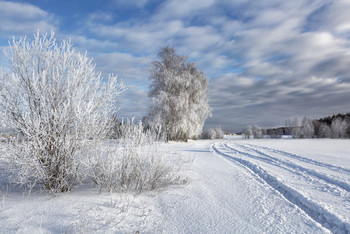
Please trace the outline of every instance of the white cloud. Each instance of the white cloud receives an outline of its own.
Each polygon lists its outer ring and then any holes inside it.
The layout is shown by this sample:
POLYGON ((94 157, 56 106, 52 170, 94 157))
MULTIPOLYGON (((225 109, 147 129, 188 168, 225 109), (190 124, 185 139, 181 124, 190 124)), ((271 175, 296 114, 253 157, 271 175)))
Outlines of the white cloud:
POLYGON ((114 52, 115 53, 101 53, 95 57, 95 61, 98 65, 98 69, 106 73, 112 73, 117 74, 128 83, 133 83, 137 82, 141 87, 142 83, 144 86, 147 82, 148 72, 152 59, 145 57, 136 57, 131 54, 114 52))
POLYGON ((162 21, 172 19, 179 19, 196 16, 200 11, 205 10, 213 6, 215 2, 215 0, 185 0, 187 1, 181 0, 182 1, 176 0, 170 0, 163 3, 163 6, 159 9, 158 14, 154 16, 154 20, 157 21, 162 21))
POLYGON ((316 12, 312 19, 314 22, 313 27, 317 30, 322 30, 329 31, 335 33, 339 36, 341 36, 349 39, 350 26, 349 23, 350 1, 346 0, 338 0, 336 1, 326 2, 323 8, 320 9, 319 12, 316 12))
POLYGON ((16 35, 23 35, 32 34, 38 31, 45 32, 55 29, 54 23, 55 25, 57 23, 50 14, 33 5, 25 3, 21 3, 5 1, 0 1, 0 36, 5 37, 9 34, 16 35))

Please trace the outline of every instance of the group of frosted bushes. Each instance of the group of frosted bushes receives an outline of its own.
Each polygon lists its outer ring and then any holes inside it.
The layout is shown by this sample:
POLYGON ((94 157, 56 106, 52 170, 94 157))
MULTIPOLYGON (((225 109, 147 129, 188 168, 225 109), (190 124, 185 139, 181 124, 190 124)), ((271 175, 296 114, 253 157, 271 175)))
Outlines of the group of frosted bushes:
POLYGON ((119 139, 106 139, 94 144, 87 148, 78 152, 69 160, 66 159, 70 165, 61 165, 58 161, 56 165, 60 167, 55 170, 51 167, 55 164, 43 163, 44 160, 65 160, 52 157, 46 157, 38 160, 39 150, 33 148, 33 142, 28 139, 14 138, 6 145, 8 151, 6 159, 6 170, 9 182, 14 185, 22 187, 31 192, 34 188, 42 188, 47 189, 54 194, 71 190, 74 186, 84 184, 94 184, 98 189, 100 193, 104 191, 109 192, 132 192, 139 193, 146 190, 151 190, 173 184, 180 184, 186 182, 186 175, 184 175, 182 170, 186 163, 178 153, 172 152, 161 146, 161 142, 158 134, 150 130, 145 130, 142 123, 135 123, 128 121, 120 124, 118 128, 121 135, 119 139))
POLYGON ((170 152, 166 152, 163 147, 159 147, 159 132, 149 130, 145 131, 143 125, 128 121, 118 125, 119 139, 111 140, 116 122, 112 117, 117 111, 116 102, 117 98, 125 89, 123 82, 119 81, 116 76, 110 75, 107 80, 102 78, 100 73, 95 71, 95 66, 90 58, 75 51, 68 40, 57 44, 53 33, 41 35, 37 33, 31 43, 24 38, 12 41, 5 53, 8 59, 9 65, 8 69, 4 70, 0 68, 0 116, 4 128, 9 129, 13 137, 9 144, 2 144, 6 152, 0 158, 0 186, 7 182, 28 188, 30 192, 34 188, 40 187, 50 191, 55 194, 59 192, 67 192, 77 185, 95 183, 100 190, 115 191, 128 191, 139 192, 152 189, 180 181, 177 171, 181 163, 170 152))
POLYGON ((144 190, 152 190, 156 188, 175 183, 183 182, 184 178, 181 177, 179 173, 183 162, 180 156, 173 152, 168 151, 164 147, 160 147, 160 143, 157 134, 151 130, 144 130, 144 126, 140 121, 138 124, 128 121, 119 125, 119 130, 121 136, 117 143, 104 143, 107 145, 100 148, 106 150, 96 150, 95 154, 92 154, 87 163, 89 171, 88 175, 101 191, 106 188, 108 192, 117 191, 127 192, 128 191, 141 192, 144 190))
POLYGON ((224 133, 220 126, 219 127, 213 128, 208 129, 203 132, 202 135, 202 139, 223 139, 224 135, 224 133))

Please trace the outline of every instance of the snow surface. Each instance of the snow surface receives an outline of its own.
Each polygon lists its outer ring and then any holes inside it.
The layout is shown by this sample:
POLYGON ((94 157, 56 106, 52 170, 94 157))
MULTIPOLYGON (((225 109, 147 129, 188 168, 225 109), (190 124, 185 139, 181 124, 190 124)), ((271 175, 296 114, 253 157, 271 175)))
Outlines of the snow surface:
MULTIPOLYGON (((137 195, 129 194, 98 194, 98 189, 86 185, 55 197, 48 193, 33 192, 30 196, 22 191, 11 188, 2 183, 0 194, 0 233, 47 233, 78 232, 123 233, 127 232, 170 233, 338 233, 350 233, 350 140, 313 139, 307 140, 285 139, 245 140, 233 138, 227 138, 223 140, 204 140, 164 144, 164 147, 180 151, 184 157, 193 158, 191 169, 187 172, 190 182, 181 186, 173 186, 137 195)), ((5 173, 0 156, 0 169, 5 173)))

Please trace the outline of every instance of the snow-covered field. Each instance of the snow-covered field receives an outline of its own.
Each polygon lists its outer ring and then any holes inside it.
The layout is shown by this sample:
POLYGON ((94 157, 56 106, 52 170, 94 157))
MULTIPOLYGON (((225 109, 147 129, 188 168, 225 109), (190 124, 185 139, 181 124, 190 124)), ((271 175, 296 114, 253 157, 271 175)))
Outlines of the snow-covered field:
POLYGON ((22 191, 13 189, 2 184, 0 195, 0 233, 31 233, 94 232, 109 233, 120 232, 209 233, 350 233, 350 140, 313 139, 305 140, 286 139, 246 140, 234 138, 227 138, 223 140, 202 140, 185 143, 169 143, 162 146, 181 152, 184 157, 193 159, 191 167, 186 169, 190 182, 184 185, 170 187, 137 195, 129 194, 98 194, 98 189, 87 185, 76 188, 69 192, 55 197, 48 193, 33 192, 30 196, 22 191))

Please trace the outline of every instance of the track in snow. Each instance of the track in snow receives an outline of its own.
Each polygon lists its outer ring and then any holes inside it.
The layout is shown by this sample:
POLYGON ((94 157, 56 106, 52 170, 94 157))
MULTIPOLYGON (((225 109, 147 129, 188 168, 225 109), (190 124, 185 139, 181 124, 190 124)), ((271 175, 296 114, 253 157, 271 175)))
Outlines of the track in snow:
POLYGON ((266 151, 268 151, 271 153, 277 153, 280 155, 290 158, 298 160, 302 162, 304 162, 318 166, 326 168, 333 171, 342 172, 346 173, 350 175, 350 169, 334 165, 321 162, 305 157, 295 154, 280 150, 277 150, 269 147, 259 146, 250 144, 246 144, 249 146, 253 149, 258 149, 266 151))
POLYGON ((335 233, 350 233, 350 183, 350 170, 329 164, 323 163, 301 156, 270 148, 247 144, 235 144, 227 142, 211 144, 211 150, 215 153, 227 159, 231 162, 236 163, 249 170, 258 177, 292 203, 302 210, 318 223, 335 233))

